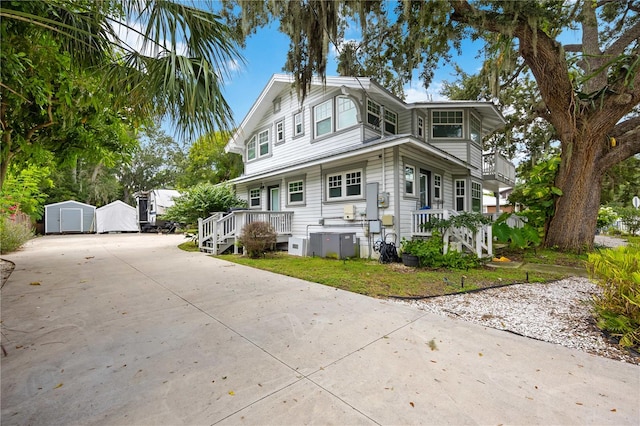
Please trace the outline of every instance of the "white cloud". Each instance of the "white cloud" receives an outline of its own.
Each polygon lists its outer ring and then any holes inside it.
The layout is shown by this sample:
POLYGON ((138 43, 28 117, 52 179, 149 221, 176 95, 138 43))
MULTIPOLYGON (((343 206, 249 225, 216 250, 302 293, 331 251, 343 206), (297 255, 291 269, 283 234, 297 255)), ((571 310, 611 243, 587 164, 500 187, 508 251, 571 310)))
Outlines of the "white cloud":
POLYGON ((432 82, 427 91, 419 81, 413 81, 408 85, 404 89, 407 103, 424 102, 437 102, 449 99, 440 94, 442 83, 442 81, 432 82))
MULTIPOLYGON (((113 26, 114 31, 118 37, 123 43, 126 50, 132 50, 147 56, 157 56, 163 50, 168 50, 168 47, 164 49, 149 41, 143 50, 144 38, 141 33, 144 33, 144 28, 142 23, 136 22, 129 22, 125 25, 114 21, 113 26)), ((187 51, 187 45, 183 42, 178 42, 176 45, 178 54, 185 55, 187 51)))

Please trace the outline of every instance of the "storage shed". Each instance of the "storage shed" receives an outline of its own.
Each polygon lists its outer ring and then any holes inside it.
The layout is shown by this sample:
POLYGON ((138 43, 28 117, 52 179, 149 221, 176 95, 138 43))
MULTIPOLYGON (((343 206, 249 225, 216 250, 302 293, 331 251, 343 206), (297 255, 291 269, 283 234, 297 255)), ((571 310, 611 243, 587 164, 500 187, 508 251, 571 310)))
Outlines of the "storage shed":
POLYGON ((56 233, 91 233, 95 232, 95 206, 90 205, 72 200, 50 204, 45 206, 45 234, 56 233))
POLYGON ((111 203, 96 209, 96 229, 97 233, 117 232, 138 232, 139 230, 137 222, 137 217, 135 208, 119 200, 116 200, 111 203))

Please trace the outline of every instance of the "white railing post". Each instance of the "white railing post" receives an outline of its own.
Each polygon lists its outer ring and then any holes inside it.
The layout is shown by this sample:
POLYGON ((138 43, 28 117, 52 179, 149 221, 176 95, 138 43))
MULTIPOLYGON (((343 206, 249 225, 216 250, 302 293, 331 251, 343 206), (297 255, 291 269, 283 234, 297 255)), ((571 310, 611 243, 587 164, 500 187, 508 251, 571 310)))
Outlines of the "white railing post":
POLYGON ((198 247, 200 251, 202 251, 203 245, 203 239, 204 237, 203 232, 204 234, 203 220, 202 218, 198 218, 198 247))

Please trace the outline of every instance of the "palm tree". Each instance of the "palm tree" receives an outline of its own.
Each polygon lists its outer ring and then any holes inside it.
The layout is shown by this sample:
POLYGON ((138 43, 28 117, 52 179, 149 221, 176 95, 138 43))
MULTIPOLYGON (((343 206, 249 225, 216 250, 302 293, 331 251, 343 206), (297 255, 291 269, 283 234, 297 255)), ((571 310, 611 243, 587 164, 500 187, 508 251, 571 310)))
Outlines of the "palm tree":
MULTIPOLYGON (((139 122, 152 117, 172 120, 178 133, 192 135, 230 129, 233 125, 232 112, 222 93, 224 80, 236 64, 243 62, 235 35, 213 12, 210 4, 208 11, 184 1, 140 0, 114 0, 94 1, 72 0, 46 0, 35 2, 0 2, 0 17, 2 21, 3 59, 8 64, 0 82, 2 106, 0 110, 2 142, 0 180, 1 189, 9 164, 16 153, 37 144, 39 133, 61 121, 55 114, 55 108, 65 102, 51 91, 36 102, 23 89, 25 80, 14 79, 8 72, 14 64, 19 69, 33 64, 29 46, 44 40, 58 46, 57 54, 69 56, 69 71, 78 76, 88 74, 101 80, 101 88, 108 94, 109 108, 125 113, 130 120, 139 122), (39 121, 30 127, 17 123, 15 110, 26 105, 39 107, 39 121), (12 40, 21 45, 20 49, 12 49, 12 40)), ((73 100, 66 99, 67 107, 73 100)))

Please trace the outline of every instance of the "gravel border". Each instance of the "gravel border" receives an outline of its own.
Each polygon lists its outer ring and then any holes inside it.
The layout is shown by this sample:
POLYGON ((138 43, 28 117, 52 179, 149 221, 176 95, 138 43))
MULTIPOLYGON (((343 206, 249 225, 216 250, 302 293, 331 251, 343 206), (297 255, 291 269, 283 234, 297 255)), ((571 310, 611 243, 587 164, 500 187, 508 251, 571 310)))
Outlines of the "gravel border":
POLYGON ((581 277, 572 277, 549 283, 518 284, 468 293, 413 300, 393 300, 397 303, 413 306, 430 313, 439 314, 514 333, 524 336, 581 350, 596 355, 634 364, 640 364, 640 354, 625 351, 609 339, 596 327, 591 304, 594 295, 599 294, 600 288, 588 279, 581 277))

